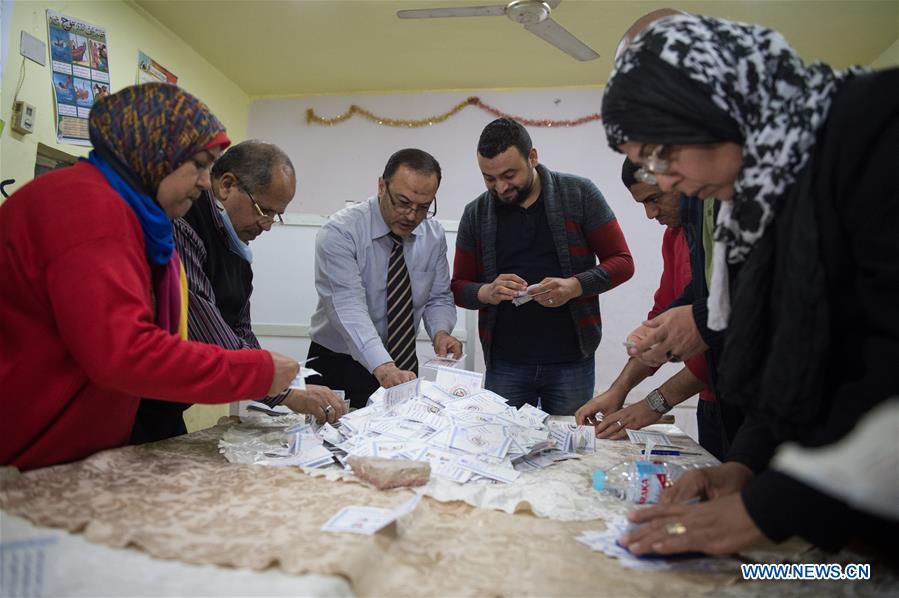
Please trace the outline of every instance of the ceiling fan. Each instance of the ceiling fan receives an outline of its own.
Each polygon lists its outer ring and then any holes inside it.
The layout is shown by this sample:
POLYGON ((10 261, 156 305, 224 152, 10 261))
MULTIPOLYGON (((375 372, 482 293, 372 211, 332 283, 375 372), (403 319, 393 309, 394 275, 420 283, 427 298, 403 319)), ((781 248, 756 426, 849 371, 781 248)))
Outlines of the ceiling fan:
POLYGON ((560 4, 562 0, 513 0, 507 4, 501 5, 425 9, 399 10, 396 15, 402 19, 484 16, 507 16, 510 20, 523 25, 528 30, 578 60, 585 61, 598 58, 599 54, 577 38, 550 17, 552 11, 560 4))

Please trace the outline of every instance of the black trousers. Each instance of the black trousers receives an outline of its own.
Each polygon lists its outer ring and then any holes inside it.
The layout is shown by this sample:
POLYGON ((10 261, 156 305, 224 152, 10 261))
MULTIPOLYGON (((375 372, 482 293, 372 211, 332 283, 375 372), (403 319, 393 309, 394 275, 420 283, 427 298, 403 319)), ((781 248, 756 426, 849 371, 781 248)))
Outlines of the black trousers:
POLYGON ((149 399, 141 399, 129 442, 134 445, 158 441, 188 433, 183 419, 183 412, 192 404, 179 403, 149 399))
POLYGON ((713 401, 699 400, 697 407, 697 423, 699 439, 699 444, 718 459, 723 462, 743 420, 742 410, 734 406, 718 400, 713 401))
POLYGON ((317 358, 307 365, 321 374, 305 378, 306 383, 326 386, 334 390, 342 390, 345 394, 345 398, 350 400, 352 408, 357 409, 365 406, 369 397, 380 385, 375 377, 363 366, 353 359, 350 355, 334 352, 312 341, 308 354, 308 358, 317 358))

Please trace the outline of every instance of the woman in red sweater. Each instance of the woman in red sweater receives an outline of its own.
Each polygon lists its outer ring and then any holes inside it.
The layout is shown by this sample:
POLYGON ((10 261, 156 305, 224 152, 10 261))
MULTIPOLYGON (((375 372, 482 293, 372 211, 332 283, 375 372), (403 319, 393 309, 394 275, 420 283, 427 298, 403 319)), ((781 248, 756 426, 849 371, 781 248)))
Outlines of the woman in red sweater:
POLYGON ((98 100, 91 111, 88 127, 93 148, 89 158, 31 181, 0 205, 0 375, 0 463, 28 469, 80 459, 101 450, 127 444, 140 396, 179 402, 220 403, 257 398, 284 390, 299 370, 295 360, 262 350, 227 351, 215 346, 186 341, 186 281, 173 241, 171 220, 183 215, 203 190, 209 188, 209 167, 229 141, 222 125, 203 103, 175 86, 147 83, 98 100))

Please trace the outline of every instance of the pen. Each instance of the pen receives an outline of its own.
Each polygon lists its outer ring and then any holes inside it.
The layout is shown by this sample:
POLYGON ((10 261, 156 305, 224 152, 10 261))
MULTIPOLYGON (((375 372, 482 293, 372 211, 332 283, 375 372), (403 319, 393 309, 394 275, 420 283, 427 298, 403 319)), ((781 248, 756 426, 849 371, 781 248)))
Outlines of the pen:
MULTIPOLYGON (((660 450, 654 449, 650 451, 650 455, 677 456, 700 456, 702 453, 690 452, 685 452, 677 450, 660 450)), ((646 450, 641 450, 641 454, 646 454, 646 450)))

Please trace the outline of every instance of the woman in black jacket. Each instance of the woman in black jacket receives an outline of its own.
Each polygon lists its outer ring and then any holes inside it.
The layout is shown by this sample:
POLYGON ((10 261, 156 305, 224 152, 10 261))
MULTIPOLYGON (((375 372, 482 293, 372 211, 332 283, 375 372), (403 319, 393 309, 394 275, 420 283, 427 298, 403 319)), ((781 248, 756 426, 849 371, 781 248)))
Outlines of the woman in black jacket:
MULTIPOLYGON (((837 71, 823 64, 805 65, 780 34, 761 27, 688 14, 659 19, 639 34, 617 60, 603 99, 603 118, 610 145, 642 166, 645 176, 655 178, 662 189, 723 200, 717 223, 709 304, 674 308, 634 332, 632 353, 653 364, 685 358, 714 344, 720 348, 718 397, 742 408, 747 417, 723 465, 688 474, 666 493, 663 505, 633 513, 631 519, 644 525, 621 539, 633 553, 697 551, 719 554, 739 550, 766 538, 777 542, 796 535, 831 551, 856 538, 887 547, 899 543, 899 521, 866 514, 786 474, 767 468, 776 447, 789 440, 810 447, 830 445, 846 435, 866 412, 899 391, 899 253, 899 194, 895 172, 899 147, 899 71, 837 71), (704 503, 683 504, 699 496, 704 503)), ((883 442, 898 443, 899 432, 883 442)))

